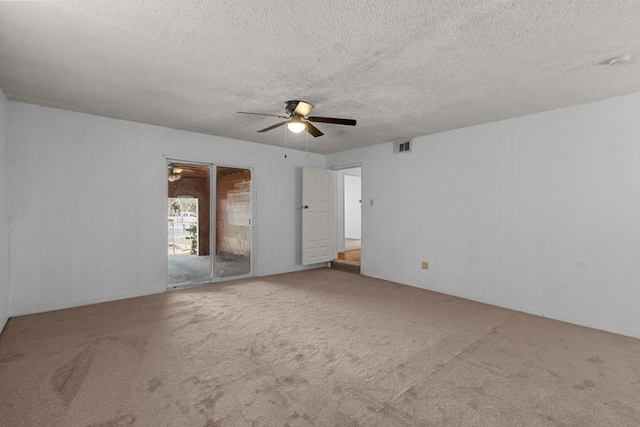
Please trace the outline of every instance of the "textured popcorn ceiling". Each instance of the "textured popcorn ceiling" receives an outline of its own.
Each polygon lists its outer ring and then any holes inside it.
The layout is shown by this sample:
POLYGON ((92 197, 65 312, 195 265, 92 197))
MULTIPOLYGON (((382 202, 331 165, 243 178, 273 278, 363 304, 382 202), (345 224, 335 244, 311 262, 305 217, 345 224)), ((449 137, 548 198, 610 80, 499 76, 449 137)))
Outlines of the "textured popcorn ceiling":
MULTIPOLYGON (((359 120, 356 128, 318 123, 325 136, 309 139, 311 152, 327 153, 439 132, 640 91, 640 5, 637 0, 581 1, 432 0, 366 1, 345 0, 335 1, 164 1, 85 0, 42 2, 0 2, 0 88, 13 100, 275 145, 284 144, 284 127, 263 134, 255 131, 279 122, 277 118, 241 115, 236 111, 253 111, 283 114, 283 101, 300 98, 317 106, 311 115, 353 118, 359 120), (629 54, 632 61, 619 65, 599 65, 603 60, 629 54)), ((289 145, 305 149, 305 134, 287 134, 289 145)))

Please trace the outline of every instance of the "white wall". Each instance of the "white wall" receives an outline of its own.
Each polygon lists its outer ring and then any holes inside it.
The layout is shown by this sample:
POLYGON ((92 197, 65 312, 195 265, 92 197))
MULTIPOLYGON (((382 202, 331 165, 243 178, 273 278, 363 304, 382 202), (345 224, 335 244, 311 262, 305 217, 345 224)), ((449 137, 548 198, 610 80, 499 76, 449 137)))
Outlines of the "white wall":
POLYGON ((1 332, 11 314, 10 305, 9 258, 9 207, 10 203, 9 184, 8 161, 9 152, 8 145, 9 111, 9 102, 4 93, 0 89, 0 332, 1 332))
POLYGON ((361 184, 361 176, 345 175, 344 178, 344 216, 345 238, 361 239, 361 184))
POLYGON ((390 143, 327 156, 328 166, 363 162, 364 270, 369 275, 488 303, 632 336, 640 337, 640 151, 640 98, 638 94, 413 139, 412 153, 394 154, 390 143), (430 270, 421 270, 422 260, 430 262, 430 270))
POLYGON ((266 275, 301 269, 300 211, 296 208, 301 205, 301 169, 303 165, 325 167, 325 157, 288 149, 286 160, 281 148, 82 114, 26 104, 11 102, 9 138, 12 204, 10 233, 12 314, 30 313, 164 291, 167 285, 166 220, 166 157, 177 159, 254 168, 254 182, 257 196, 254 252, 257 275, 266 275))

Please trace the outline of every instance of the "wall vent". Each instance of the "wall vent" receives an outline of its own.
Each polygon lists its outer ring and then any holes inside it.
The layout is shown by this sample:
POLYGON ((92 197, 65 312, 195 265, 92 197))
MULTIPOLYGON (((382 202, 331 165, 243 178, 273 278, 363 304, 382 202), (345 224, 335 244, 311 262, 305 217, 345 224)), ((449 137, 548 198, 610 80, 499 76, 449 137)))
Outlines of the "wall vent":
POLYGON ((398 141, 394 142, 394 153, 406 153, 411 152, 411 140, 405 140, 403 141, 398 141))

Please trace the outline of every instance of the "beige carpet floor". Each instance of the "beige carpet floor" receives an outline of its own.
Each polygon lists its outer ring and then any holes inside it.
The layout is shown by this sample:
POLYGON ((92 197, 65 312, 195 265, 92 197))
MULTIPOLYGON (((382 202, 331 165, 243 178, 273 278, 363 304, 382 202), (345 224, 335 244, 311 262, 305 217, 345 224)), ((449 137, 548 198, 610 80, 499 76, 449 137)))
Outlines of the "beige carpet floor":
POLYGON ((136 426, 634 426, 640 425, 640 340, 594 330, 331 269, 321 269, 190 289, 10 319, 0 338, 0 426, 80 426, 103 427, 136 426))

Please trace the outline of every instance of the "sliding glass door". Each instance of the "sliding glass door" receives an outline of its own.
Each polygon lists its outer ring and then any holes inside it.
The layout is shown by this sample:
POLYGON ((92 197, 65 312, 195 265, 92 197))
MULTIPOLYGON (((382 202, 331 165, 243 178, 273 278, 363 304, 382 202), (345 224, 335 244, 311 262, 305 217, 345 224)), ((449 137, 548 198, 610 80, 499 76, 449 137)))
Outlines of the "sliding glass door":
POLYGON ((168 189, 167 194, 167 214, 168 288, 175 288, 207 283, 252 275, 251 251, 252 247, 252 171, 247 169, 173 160, 167 160, 168 189))

